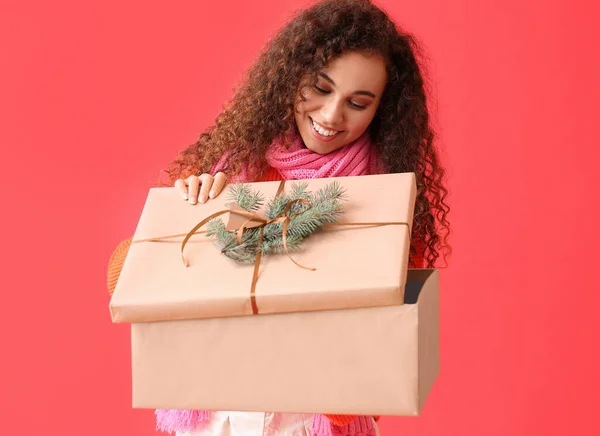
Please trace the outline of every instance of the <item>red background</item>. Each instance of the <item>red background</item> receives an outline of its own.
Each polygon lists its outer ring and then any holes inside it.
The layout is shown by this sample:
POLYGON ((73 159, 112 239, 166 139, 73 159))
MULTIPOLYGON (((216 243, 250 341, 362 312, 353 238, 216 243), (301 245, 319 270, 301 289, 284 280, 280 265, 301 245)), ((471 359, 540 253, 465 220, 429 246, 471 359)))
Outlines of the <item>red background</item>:
MULTIPOLYGON (((130 409, 129 327, 110 323, 105 282, 105 266, 115 244, 133 232, 148 189, 167 162, 211 122, 264 42, 301 3, 296 0, 148 2, 140 1, 0 1, 0 70, 3 251, 0 380, 0 435, 150 435, 155 431, 152 411, 130 409)), ((449 268, 442 271, 442 371, 420 418, 382 418, 382 435, 598 435, 598 290, 596 269, 598 244, 598 199, 597 102, 600 97, 597 24, 600 18, 597 2, 566 1, 382 0, 391 15, 424 41, 429 55, 443 160, 448 167, 454 252, 449 268)))

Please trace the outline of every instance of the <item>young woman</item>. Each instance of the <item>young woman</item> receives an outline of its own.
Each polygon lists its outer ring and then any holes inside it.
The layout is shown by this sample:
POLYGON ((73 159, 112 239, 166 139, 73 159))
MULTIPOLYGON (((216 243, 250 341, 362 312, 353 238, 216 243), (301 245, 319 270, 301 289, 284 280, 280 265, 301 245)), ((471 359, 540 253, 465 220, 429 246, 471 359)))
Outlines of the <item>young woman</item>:
MULTIPOLYGON (((232 99, 210 128, 168 165, 168 185, 177 187, 183 198, 191 204, 203 203, 217 196, 227 182, 286 180, 386 173, 415 172, 417 182, 417 194, 411 246, 411 266, 430 267, 450 250, 445 240, 449 230, 443 169, 439 164, 429 117, 423 77, 418 61, 418 46, 412 36, 398 28, 383 11, 367 0, 325 0, 301 12, 278 33, 254 63, 232 99)), ((378 431, 374 417, 356 416, 157 410, 157 428, 167 431, 176 431, 178 435, 287 435, 291 436, 314 435, 377 435, 378 431)))

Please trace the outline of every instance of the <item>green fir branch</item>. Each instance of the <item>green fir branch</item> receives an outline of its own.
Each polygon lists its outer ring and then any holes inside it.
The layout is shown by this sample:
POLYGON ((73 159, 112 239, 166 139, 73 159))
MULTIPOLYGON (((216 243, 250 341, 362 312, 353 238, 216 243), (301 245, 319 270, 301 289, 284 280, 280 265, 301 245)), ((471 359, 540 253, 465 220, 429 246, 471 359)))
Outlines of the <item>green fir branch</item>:
POLYGON ((229 188, 229 194, 228 198, 231 202, 226 203, 226 207, 231 207, 232 202, 234 202, 240 207, 249 212, 257 211, 264 203, 264 197, 260 192, 252 190, 248 184, 236 183, 229 188))
MULTIPOLYGON (((298 250, 304 240, 313 233, 327 223, 336 222, 342 211, 341 202, 346 200, 345 191, 338 182, 334 181, 315 193, 308 191, 308 183, 302 182, 293 184, 289 194, 280 195, 271 199, 266 206, 266 215, 269 220, 274 218, 284 212, 288 203, 298 199, 303 199, 310 202, 310 206, 300 202, 293 205, 290 210, 290 221, 286 237, 288 251, 298 250)), ((224 223, 219 219, 215 219, 208 223, 208 231, 207 236, 215 236, 215 242, 220 251, 228 257, 239 263, 253 263, 256 257, 261 229, 246 229, 240 245, 237 240, 237 231, 227 231, 224 223)), ((235 184, 230 187, 230 199, 244 209, 248 211, 256 211, 264 204, 264 197, 257 191, 252 190, 248 184, 235 184)), ((274 223, 266 225, 263 229, 264 233, 261 251, 263 255, 284 252, 282 229, 284 223, 274 223)))

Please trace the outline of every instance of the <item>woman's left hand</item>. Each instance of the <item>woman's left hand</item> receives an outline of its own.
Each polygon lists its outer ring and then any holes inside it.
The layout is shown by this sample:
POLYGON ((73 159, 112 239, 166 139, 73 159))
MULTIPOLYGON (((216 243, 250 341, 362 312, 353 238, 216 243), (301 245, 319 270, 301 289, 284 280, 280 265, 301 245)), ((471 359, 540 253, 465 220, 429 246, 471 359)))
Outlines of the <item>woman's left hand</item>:
POLYGON ((195 204, 199 201, 201 203, 205 203, 209 198, 212 199, 219 195, 226 183, 226 177, 224 173, 218 172, 215 176, 205 173, 199 176, 193 175, 185 179, 179 179, 176 181, 174 186, 178 189, 183 199, 188 201, 191 204, 195 204))

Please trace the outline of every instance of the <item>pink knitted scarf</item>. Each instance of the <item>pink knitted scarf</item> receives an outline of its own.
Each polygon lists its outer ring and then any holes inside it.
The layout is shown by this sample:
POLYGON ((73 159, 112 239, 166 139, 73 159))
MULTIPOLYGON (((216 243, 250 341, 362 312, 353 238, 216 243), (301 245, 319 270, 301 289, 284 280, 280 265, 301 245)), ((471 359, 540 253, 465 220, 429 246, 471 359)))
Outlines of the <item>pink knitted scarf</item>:
POLYGON ((311 151, 304 146, 300 138, 296 138, 291 147, 287 149, 278 141, 274 142, 269 149, 267 155, 267 161, 271 167, 277 169, 286 180, 292 180, 349 176, 355 176, 381 173, 382 169, 378 157, 366 131, 360 138, 326 155, 322 155, 311 151))
MULTIPOLYGON (((385 172, 383 166, 375 149, 371 145, 370 138, 366 132, 353 142, 325 155, 313 152, 304 146, 301 138, 297 137, 287 149, 282 140, 275 140, 268 149, 266 158, 269 165, 277 170, 285 180, 292 180, 378 174, 385 172)), ((244 168, 240 174, 230 178, 228 182, 250 182, 256 180, 256 175, 252 168, 244 168)), ((212 174, 226 170, 226 165, 231 153, 227 153, 212 167, 212 174)))
MULTIPOLYGON (((366 131, 362 136, 353 142, 325 155, 321 155, 307 149, 300 138, 296 138, 290 147, 286 149, 282 142, 276 141, 268 148, 267 161, 269 165, 279 171, 285 180, 292 180, 380 174, 384 172, 383 167, 366 131)), ((156 410, 157 430, 168 432, 183 431, 194 431, 207 423, 210 415, 208 411, 176 410, 160 410, 156 410)), ((233 177, 229 182, 249 182, 253 179, 251 171, 246 167, 238 177, 233 177)), ((229 155, 227 154, 213 167, 212 174, 221 171, 225 168, 229 155)))

